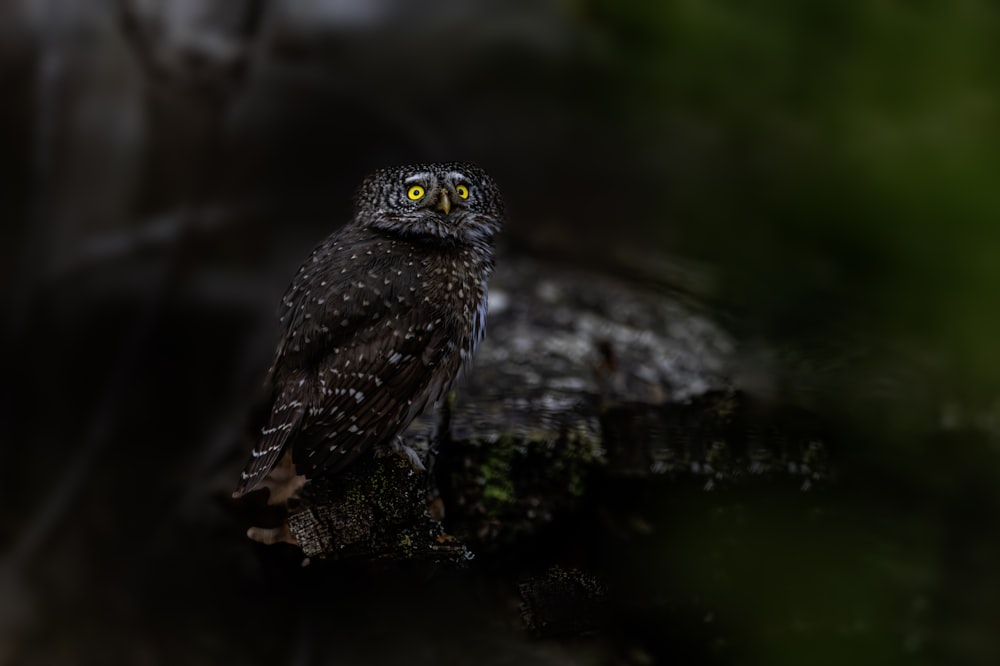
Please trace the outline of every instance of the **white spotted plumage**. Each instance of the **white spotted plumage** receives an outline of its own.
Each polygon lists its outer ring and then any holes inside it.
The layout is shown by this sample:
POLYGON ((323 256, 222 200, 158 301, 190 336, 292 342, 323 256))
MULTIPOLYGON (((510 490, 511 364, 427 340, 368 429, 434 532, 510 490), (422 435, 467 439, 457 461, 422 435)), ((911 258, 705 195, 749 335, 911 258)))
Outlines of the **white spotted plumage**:
POLYGON ((502 224, 502 202, 493 180, 478 168, 464 163, 387 169, 370 176, 359 190, 354 220, 317 247, 297 273, 282 300, 281 324, 284 330, 268 378, 271 400, 269 414, 234 494, 238 496, 256 489, 283 456, 290 454, 296 472, 308 478, 337 473, 374 446, 390 443, 426 405, 439 399, 474 352, 485 331, 487 279, 493 267, 493 237, 502 224), (404 182, 421 182, 428 201, 408 201, 404 182), (455 193, 458 184, 469 188, 468 200, 459 198, 455 193), (451 196, 449 206, 429 198, 451 196))

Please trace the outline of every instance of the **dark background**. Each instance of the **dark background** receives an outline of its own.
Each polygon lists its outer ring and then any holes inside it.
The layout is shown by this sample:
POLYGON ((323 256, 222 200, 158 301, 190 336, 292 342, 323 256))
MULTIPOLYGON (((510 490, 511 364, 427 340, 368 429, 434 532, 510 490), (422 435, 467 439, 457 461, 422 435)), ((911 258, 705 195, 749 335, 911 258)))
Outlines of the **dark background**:
POLYGON ((721 663, 998 663, 1000 614, 998 443, 1000 344, 1000 187, 1000 9, 988 2, 611 1, 168 0, 0 0, 0 364, 0 659, 18 663, 308 663, 427 662, 639 663, 665 655, 721 663), (608 272, 665 276, 703 302, 739 338, 746 385, 766 400, 810 409, 835 424, 838 483, 820 493, 659 495, 657 535, 634 564, 669 610, 627 609, 643 628, 581 642, 532 642, 517 632, 495 598, 446 580, 433 583, 445 599, 431 616, 417 612, 427 591, 416 584, 368 595, 365 576, 311 597, 308 578, 261 567, 218 500, 241 456, 236 436, 275 343, 274 307, 294 268, 320 238, 349 217, 351 192, 370 169, 403 161, 475 160, 497 177, 510 206, 503 250, 608 272), (309 615, 337 619, 333 630, 309 615))

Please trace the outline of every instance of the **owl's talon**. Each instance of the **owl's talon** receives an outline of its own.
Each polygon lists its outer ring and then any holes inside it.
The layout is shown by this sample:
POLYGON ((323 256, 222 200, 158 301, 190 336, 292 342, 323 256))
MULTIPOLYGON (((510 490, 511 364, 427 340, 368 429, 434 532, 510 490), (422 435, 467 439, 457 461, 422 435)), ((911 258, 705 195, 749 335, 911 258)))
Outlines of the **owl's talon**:
POLYGON ((414 472, 426 472, 426 468, 417 452, 406 444, 402 437, 396 437, 384 450, 387 455, 389 453, 399 455, 405 458, 414 472))
POLYGON ((247 537, 254 541, 267 545, 271 545, 279 543, 286 543, 297 546, 299 545, 291 533, 287 522, 276 528, 270 528, 250 527, 247 531, 247 537))

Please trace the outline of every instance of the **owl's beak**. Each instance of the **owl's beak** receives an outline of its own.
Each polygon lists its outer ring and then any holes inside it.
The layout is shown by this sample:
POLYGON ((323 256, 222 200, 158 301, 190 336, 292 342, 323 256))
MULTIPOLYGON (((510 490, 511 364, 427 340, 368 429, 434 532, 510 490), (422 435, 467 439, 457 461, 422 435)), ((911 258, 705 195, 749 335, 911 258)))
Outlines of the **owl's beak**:
POLYGON ((437 210, 443 211, 446 215, 450 212, 451 206, 451 202, 446 192, 443 188, 440 192, 440 195, 437 207, 437 210))

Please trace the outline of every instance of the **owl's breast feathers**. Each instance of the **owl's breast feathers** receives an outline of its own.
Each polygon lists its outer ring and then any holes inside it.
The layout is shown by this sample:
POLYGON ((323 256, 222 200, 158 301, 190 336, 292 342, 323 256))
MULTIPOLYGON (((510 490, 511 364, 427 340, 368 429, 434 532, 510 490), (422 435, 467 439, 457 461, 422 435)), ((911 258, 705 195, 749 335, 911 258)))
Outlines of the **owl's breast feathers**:
POLYGON ((237 488, 236 496, 250 492, 264 479, 286 450, 290 450, 296 471, 309 478, 343 469, 370 447, 396 437, 423 408, 449 388, 464 361, 470 357, 482 335, 485 316, 486 279, 491 269, 491 259, 473 247, 425 247, 407 240, 384 236, 362 228, 348 227, 329 237, 300 269, 282 300, 283 333, 269 376, 273 398, 271 412, 237 488))

